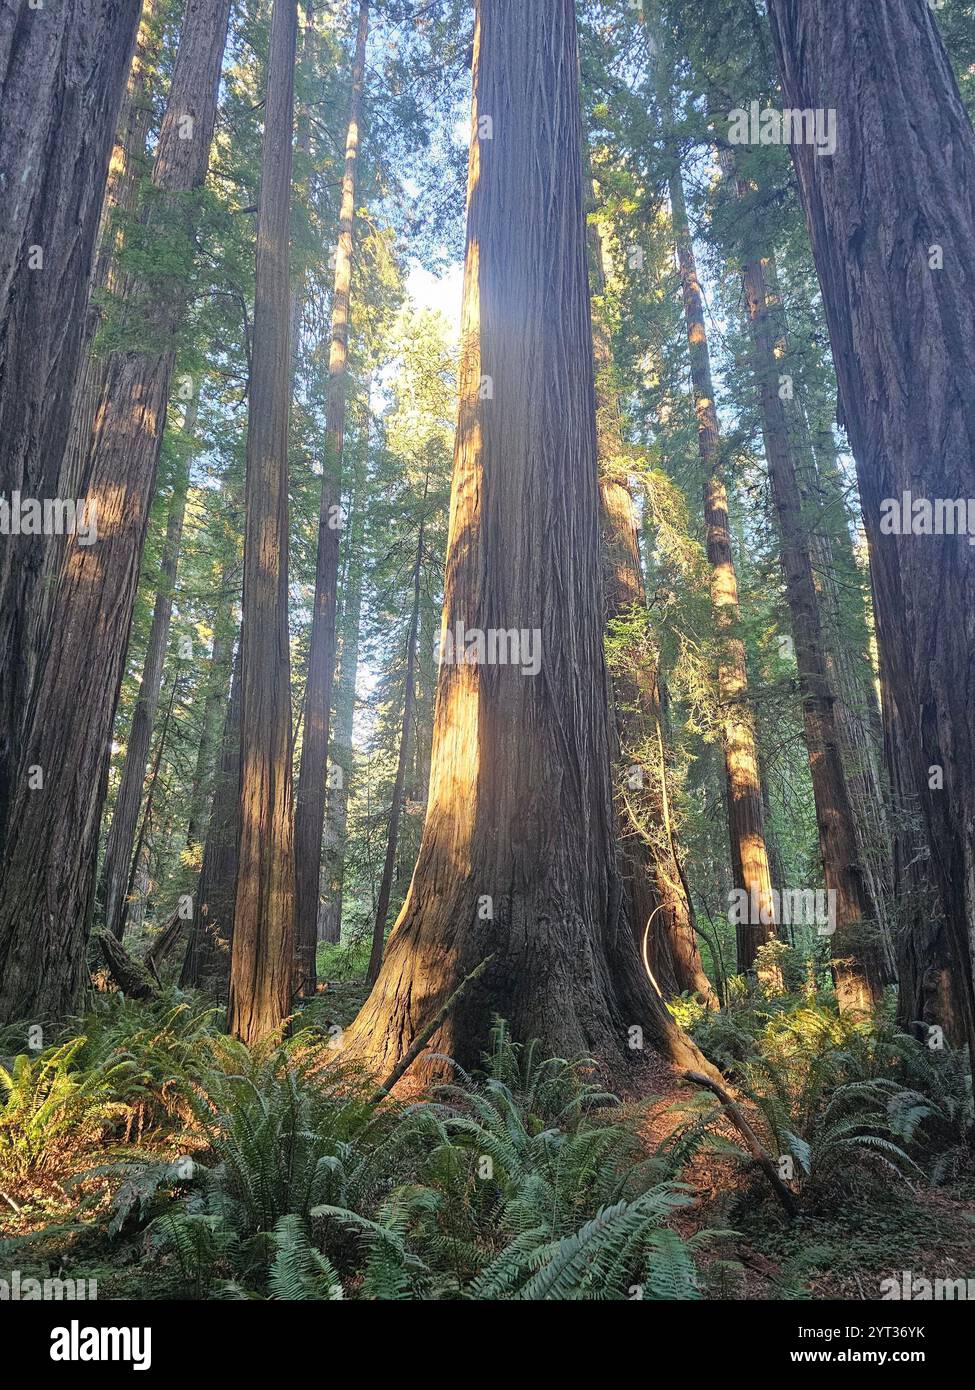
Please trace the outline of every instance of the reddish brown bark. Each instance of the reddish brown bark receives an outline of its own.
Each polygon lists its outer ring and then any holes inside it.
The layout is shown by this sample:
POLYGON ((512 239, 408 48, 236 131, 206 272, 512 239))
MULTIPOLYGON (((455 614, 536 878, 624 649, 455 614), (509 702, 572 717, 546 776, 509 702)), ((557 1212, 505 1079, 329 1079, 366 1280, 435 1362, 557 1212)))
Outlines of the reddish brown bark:
MULTIPOLYGON (((0 886, 0 1019, 18 1016, 59 1017, 75 1008, 85 977, 85 954, 92 903, 99 822, 104 801, 109 740, 125 658, 152 495, 185 286, 181 282, 162 294, 158 286, 140 296, 149 350, 114 354, 93 440, 89 502, 97 505, 98 543, 84 546, 73 536, 61 573, 44 662, 38 675, 23 752, 0 886), (43 787, 32 789, 28 773, 31 767, 42 769, 43 787)), ((158 193, 146 217, 153 228, 159 218, 191 235, 194 215, 187 193, 202 184, 207 168, 230 0, 188 0, 168 102, 157 146, 152 180, 158 193), (192 117, 192 132, 188 139, 186 117, 192 117)))
MULTIPOLYGON (((839 1005, 842 1011, 868 1011, 880 1001, 888 976, 878 932, 877 915, 857 853, 858 841, 834 711, 836 699, 827 668, 826 649, 809 539, 804 522, 801 493, 785 404, 779 392, 780 371, 776 351, 785 347, 773 324, 765 268, 759 255, 748 255, 742 268, 746 312, 751 338, 769 480, 778 522, 781 561, 795 646, 803 720, 825 883, 835 905, 836 931, 829 941, 839 1005)), ((725 165, 732 180, 735 176, 733 166, 725 165)))
POLYGON ((769 10, 785 100, 792 107, 835 111, 837 138, 835 154, 818 158, 811 146, 791 146, 820 281, 838 382, 841 414, 857 464, 864 521, 870 549, 882 665, 897 707, 941 897, 963 1014, 962 1031, 975 1051, 975 715, 971 655, 975 640, 975 550, 964 535, 885 534, 881 526, 886 499, 965 499, 975 496, 975 294, 975 139, 930 7, 910 0, 850 0, 839 25, 829 0, 770 0, 769 10))
POLYGON ((246 512, 241 651, 240 825, 228 1016, 228 1030, 249 1044, 277 1031, 291 1010, 294 942, 295 874, 292 777, 292 727, 288 601, 289 504, 288 431, 291 395, 289 239, 297 14, 295 0, 275 0, 272 15, 258 216, 253 341, 249 400, 246 471, 246 512))
MULTIPOLYGON (((0 493, 40 499, 58 496, 58 476, 69 427, 72 393, 80 358, 94 247, 115 127, 138 20, 139 0, 67 0, 35 9, 23 3, 5 5, 0 26, 0 314, 0 493)), ((13 796, 27 703, 40 653, 41 580, 48 538, 22 535, 0 537, 0 842, 13 796)))
MULTIPOLYGON (((603 624, 592 344, 587 276, 575 14, 572 0, 525 6, 481 0, 477 13, 459 412, 448 546, 443 634, 518 629, 541 634, 541 666, 533 676, 514 663, 444 659, 440 667, 428 808, 418 862, 376 985, 346 1038, 349 1050, 387 1076, 472 970, 492 958, 430 1037, 430 1047, 470 1067, 479 1063, 494 1013, 507 1016, 516 1039, 535 1037, 563 1056, 589 1050, 620 1071, 638 1042, 686 1062, 695 1051, 676 1029, 638 962, 616 855, 603 624)), ((420 1071, 441 1069, 432 1059, 420 1071)))
MULTIPOLYGON (((608 622, 633 619, 644 636, 618 655, 613 667, 614 715, 620 746, 620 824, 633 931, 652 978, 666 998, 688 991, 715 1003, 714 991, 703 969, 695 932, 694 915, 671 816, 656 652, 647 625, 647 606, 639 539, 639 519, 631 487, 614 373, 611 337, 597 307, 593 308, 593 336, 601 510, 604 550, 604 594, 608 622), (648 759, 646 767, 634 759, 648 759)), ((590 216, 588 227, 590 276, 598 298, 606 292, 606 257, 597 225, 590 216)))
POLYGON ((718 653, 717 691, 725 773, 733 885, 748 894, 747 920, 736 922, 739 972, 753 970, 758 949, 776 935, 754 716, 750 703, 744 643, 739 631, 739 602, 729 523, 727 491, 723 475, 722 454, 702 296, 679 168, 670 179, 670 196, 687 334, 701 460, 705 470, 704 507, 707 556, 712 570, 711 593, 718 653))
MULTIPOLYGON (((128 735, 120 780, 108 833, 99 884, 99 900, 105 928, 121 940, 124 930, 129 868, 148 761, 151 737, 161 689, 172 615, 174 593, 189 483, 187 459, 182 476, 175 481, 162 553, 159 578, 142 674, 128 735)), ((197 412, 195 397, 186 412, 184 427, 190 434, 194 429, 197 412)))

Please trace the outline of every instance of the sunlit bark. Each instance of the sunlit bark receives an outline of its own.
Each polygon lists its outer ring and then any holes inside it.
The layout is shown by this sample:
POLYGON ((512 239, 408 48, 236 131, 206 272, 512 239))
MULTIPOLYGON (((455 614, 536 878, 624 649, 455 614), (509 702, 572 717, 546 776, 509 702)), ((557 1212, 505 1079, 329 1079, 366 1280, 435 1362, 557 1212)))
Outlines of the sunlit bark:
MULTIPOLYGON (((113 354, 92 443, 88 507, 96 507, 97 541, 92 545, 73 535, 61 570, 44 660, 38 674, 23 746, 0 886, 0 1020, 21 1014, 58 1018, 75 1007, 85 979, 85 953, 91 913, 99 823, 104 802, 110 735, 122 676, 168 398, 177 331, 186 307, 184 282, 166 288, 142 286, 139 297, 140 332, 151 347, 113 354)), ((155 195, 146 213, 147 226, 167 225, 189 239, 194 225, 193 200, 186 195, 201 185, 207 170, 230 0, 189 0, 153 169, 155 195)), ((58 305, 50 310, 63 323, 68 306, 58 305)))
POLYGON ((711 567, 711 595, 718 652, 717 693, 724 760, 733 885, 748 894, 747 920, 737 922, 738 969, 743 972, 753 969, 757 950, 776 935, 754 716, 749 697, 745 650, 739 627, 739 600, 729 524, 727 491, 723 474, 721 440, 715 400, 702 296, 679 168, 670 179, 670 200, 680 275, 701 459, 705 471, 704 506, 707 556, 711 567))
MULTIPOLYGON (((640 965, 630 928, 615 844, 603 624, 592 344, 587 276, 575 16, 572 0, 526 5, 481 0, 477 15, 459 409, 446 571, 443 643, 460 623, 467 631, 522 630, 540 635, 541 662, 534 676, 517 664, 443 659, 439 675, 428 808, 417 866, 374 989, 345 1039, 349 1050, 386 1074, 474 967, 493 958, 430 1039, 430 1047, 469 1066, 478 1064, 494 1013, 506 1015, 516 1038, 534 1037, 563 1056, 589 1050, 618 1071, 645 1046, 688 1062, 695 1051, 678 1033, 640 965)), ((420 1073, 443 1068, 431 1059, 420 1073)))

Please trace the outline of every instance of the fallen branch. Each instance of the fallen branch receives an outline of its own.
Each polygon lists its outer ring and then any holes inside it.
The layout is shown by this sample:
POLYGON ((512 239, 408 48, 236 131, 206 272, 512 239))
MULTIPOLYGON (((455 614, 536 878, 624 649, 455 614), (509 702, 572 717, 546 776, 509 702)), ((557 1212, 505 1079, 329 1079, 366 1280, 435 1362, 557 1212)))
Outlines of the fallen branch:
POLYGON ((120 989, 127 996, 139 1000, 155 998, 159 991, 157 985, 144 965, 129 954, 113 934, 106 931, 99 935, 98 942, 110 974, 120 989))
POLYGON ((462 995, 473 982, 482 975, 494 958, 494 953, 480 962, 478 966, 464 978, 430 1022, 422 1031, 386 1080, 371 1097, 371 1104, 378 1104, 392 1089, 402 1077, 423 1050, 429 1040, 450 1013, 462 995))
POLYGON ((689 1071, 684 1073, 684 1079, 708 1090, 716 1096, 728 1118, 744 1139, 750 1152, 765 1174, 790 1220, 799 1215, 799 1205, 794 1193, 783 1183, 772 1160, 762 1145, 740 1108, 724 1088, 703 1073, 689 1071))

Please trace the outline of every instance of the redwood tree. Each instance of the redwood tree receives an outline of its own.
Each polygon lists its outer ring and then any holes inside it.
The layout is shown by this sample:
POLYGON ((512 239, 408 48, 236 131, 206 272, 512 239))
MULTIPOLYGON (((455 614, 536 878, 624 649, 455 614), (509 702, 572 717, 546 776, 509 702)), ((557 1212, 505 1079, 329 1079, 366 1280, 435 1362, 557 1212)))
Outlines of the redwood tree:
MULTIPOLYGON (((779 392, 780 359, 786 346, 775 326, 764 260, 753 248, 747 248, 742 271, 746 311, 752 346, 752 363, 758 389, 764 443, 772 497, 778 520, 781 561, 794 641, 802 704, 802 714, 825 882, 834 899, 837 929, 830 942, 838 1001, 842 1010, 869 1011, 880 1001, 888 976, 877 917, 866 875, 858 859, 858 841, 835 710, 836 700, 827 661, 827 645, 815 577, 812 544, 804 521, 799 476, 785 403, 779 392)), ((741 197, 747 192, 727 160, 725 166, 741 197)))
POLYGON ((253 342, 248 410, 245 501, 246 509, 241 648, 240 826, 227 1027, 245 1042, 255 1042, 278 1028, 291 1009, 293 967, 295 878, 292 776, 292 725, 288 604, 288 431, 291 397, 289 238, 297 13, 295 0, 275 0, 271 25, 258 214, 253 342))
POLYGON ((467 1066, 478 1063, 494 1013, 506 1015, 517 1038, 536 1037, 563 1056, 592 1051, 618 1070, 638 1041, 686 1061, 697 1054, 674 1026, 640 966, 631 931, 615 843, 603 629, 594 389, 584 214, 576 25, 573 0, 526 5, 509 0, 479 0, 473 54, 474 89, 458 424, 445 585, 444 634, 518 629, 540 634, 540 668, 528 661, 488 664, 444 643, 437 695, 428 808, 417 866, 375 987, 347 1036, 348 1048, 383 1073, 395 1065, 465 977, 490 956, 486 971, 460 995, 429 1044, 467 1066))
MULTIPOLYGON (((46 641, 47 658, 39 670, 21 756, 0 885, 0 1020, 21 1016, 58 1017, 75 1007, 83 983, 101 810, 104 802, 110 734, 122 675, 154 485, 178 329, 184 310, 185 283, 178 276, 176 284, 142 286, 140 338, 149 345, 113 354, 92 443, 89 502, 97 505, 98 543, 81 546, 75 536, 66 550, 46 641)), ((202 184, 207 169, 230 0, 188 0, 167 106, 157 143, 153 177, 156 193, 145 214, 148 229, 163 226, 188 244, 193 229, 193 206, 186 193, 202 184)), ((50 310, 63 318, 63 307, 50 310)))
POLYGON ((786 104, 836 111, 836 153, 820 157, 810 145, 791 146, 826 311, 839 389, 840 413, 856 459, 865 528, 869 542, 882 662, 912 769, 943 907, 967 1038, 975 1053, 975 927, 975 719, 971 654, 975 640, 975 550, 964 535, 885 534, 881 524, 886 499, 965 499, 975 496, 975 178, 975 139, 930 7, 919 0, 849 0, 840 23, 830 0, 769 0, 769 11, 786 104))
POLYGON ((758 947, 775 937, 771 873, 765 836, 763 803, 754 714, 749 698, 745 646, 739 630, 740 609, 728 511, 728 501, 703 302, 679 167, 670 178, 670 200, 682 293, 701 460, 704 468, 704 511, 707 556, 711 569, 711 592, 717 647, 717 690, 721 736, 724 759, 732 873, 735 888, 748 893, 747 921, 737 923, 738 969, 743 972, 753 968, 758 947))
MULTIPOLYGON (((34 8, 25 3, 6 4, 0 24, 0 428, 0 494, 40 498, 58 496, 58 476, 69 427, 73 387, 81 350, 93 255, 113 139, 140 10, 139 0, 65 0, 34 8)), ((40 627, 36 619, 46 538, 7 535, 0 546, 0 839, 6 825, 28 696, 39 653, 40 627)))

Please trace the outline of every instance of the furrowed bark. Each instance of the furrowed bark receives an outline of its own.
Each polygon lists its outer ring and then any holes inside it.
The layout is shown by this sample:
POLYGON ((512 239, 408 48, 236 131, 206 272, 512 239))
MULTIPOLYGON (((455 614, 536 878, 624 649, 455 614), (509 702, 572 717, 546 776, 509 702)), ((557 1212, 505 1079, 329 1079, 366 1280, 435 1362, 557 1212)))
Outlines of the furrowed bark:
MULTIPOLYGON (((585 232, 575 13, 572 0, 526 6, 482 0, 477 10, 460 389, 430 793, 418 862, 374 990, 345 1037, 347 1050, 382 1077, 391 1073, 465 979, 488 956, 492 961, 436 1027, 429 1045, 468 1067, 478 1065, 495 1013, 508 1017, 515 1039, 535 1038, 561 1055, 595 1054, 616 1074, 644 1048, 677 1059, 696 1049, 677 1030, 639 964, 616 853, 603 625, 594 391, 585 232), (538 632, 541 662, 485 661, 447 648, 459 625, 467 633, 538 632)), ((430 1057, 420 1067, 427 1076, 445 1065, 430 1057)))
MULTIPOLYGON (((841 415, 857 464, 865 528, 870 548, 882 664, 897 707, 940 893, 962 1009, 964 1035, 975 1053, 975 709, 970 654, 975 641, 975 551, 964 534, 899 534, 888 520, 907 492, 929 503, 975 497, 975 294, 975 139, 930 7, 907 0, 850 0, 840 25, 828 0, 771 0, 768 7, 785 100, 790 106, 835 112, 836 148, 832 155, 818 156, 812 146, 791 145, 812 242, 838 378, 841 415)), ((908 502, 908 528, 916 515, 908 502)))
MULTIPOLYGON (((72 394, 80 358, 93 255, 114 133, 139 17, 139 0, 66 0, 34 10, 24 3, 7 5, 0 26, 0 280, 0 492, 10 502, 15 494, 39 500, 57 498, 59 472, 69 428, 72 394)), ((40 654, 41 632, 37 616, 47 537, 10 534, 0 543, 0 844, 14 795, 28 700, 40 654)))
POLYGON ((292 726, 288 597, 288 430, 291 396, 289 237, 297 15, 295 0, 275 0, 272 14, 258 216, 253 343, 249 399, 246 471, 246 507, 241 652, 240 824, 227 1029, 249 1044, 277 1031, 291 1010, 294 942, 295 872, 292 777, 292 726))
MULTIPOLYGON (((87 546, 72 536, 61 572, 44 661, 38 673, 23 750, 0 887, 0 1020, 26 1016, 57 1018, 75 1009, 85 978, 85 952, 92 906, 99 823, 105 795, 109 742, 123 669, 156 471, 178 329, 184 313, 184 281, 172 285, 143 287, 140 306, 149 349, 114 353, 92 443, 89 507, 96 507, 98 542, 87 546), (43 775, 43 787, 30 788, 31 767, 43 775)), ((192 191, 201 186, 207 169, 230 0, 188 0, 170 94, 157 145, 153 174, 154 193, 145 215, 149 230, 165 226, 190 241, 194 222, 192 191)), ((63 323, 65 305, 55 311, 63 323)))

